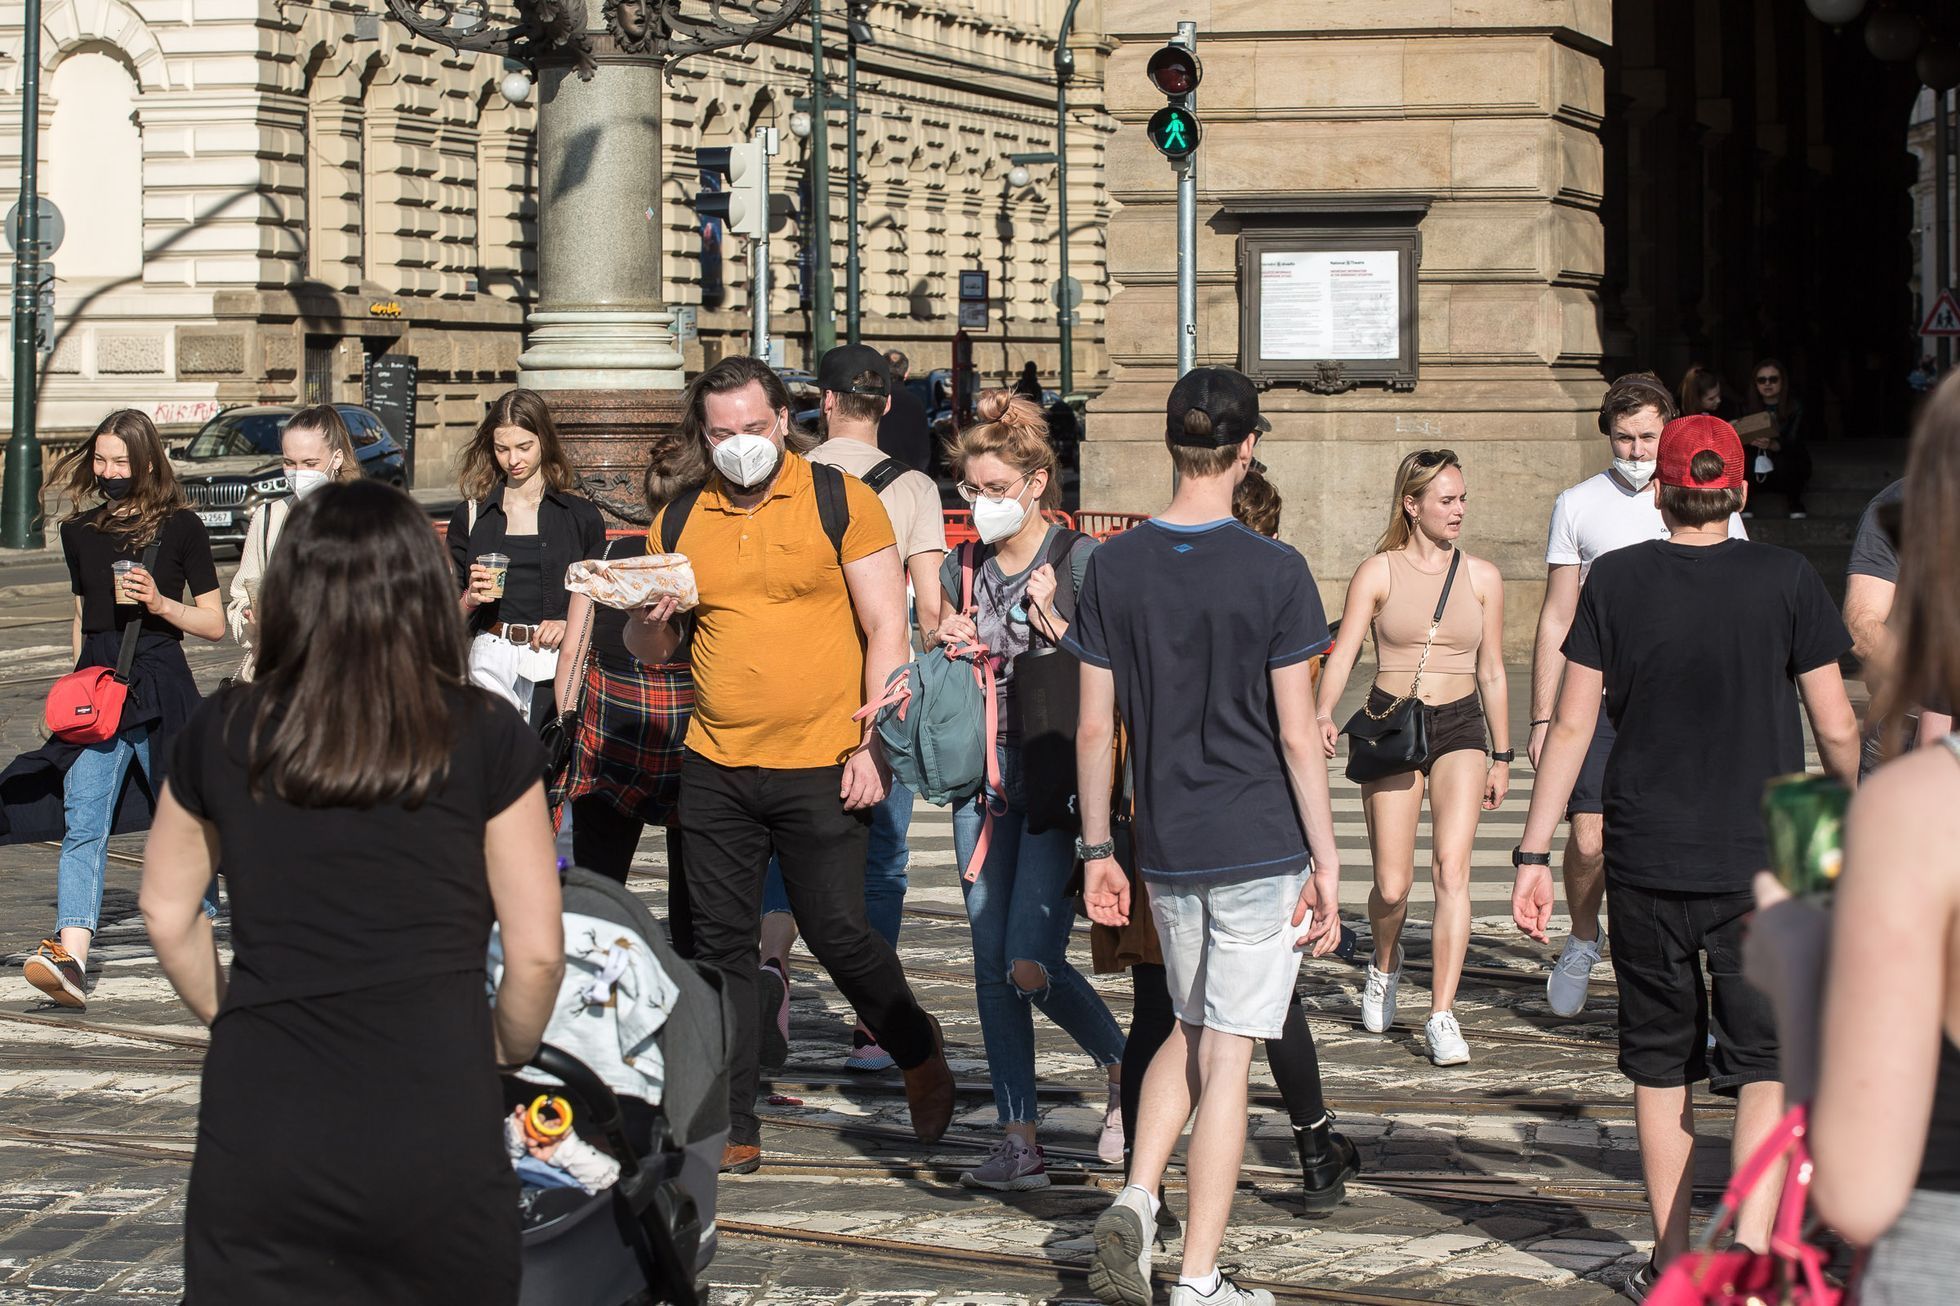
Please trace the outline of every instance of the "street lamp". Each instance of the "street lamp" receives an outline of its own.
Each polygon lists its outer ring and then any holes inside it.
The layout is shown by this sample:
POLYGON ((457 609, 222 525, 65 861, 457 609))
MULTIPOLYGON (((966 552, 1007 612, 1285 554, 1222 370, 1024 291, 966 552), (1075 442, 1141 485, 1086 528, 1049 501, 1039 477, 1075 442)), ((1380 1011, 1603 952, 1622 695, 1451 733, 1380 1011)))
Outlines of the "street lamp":
POLYGON ((849 0, 847 23, 847 80, 846 103, 847 163, 847 233, 846 302, 846 337, 849 344, 860 344, 860 322, 859 144, 858 45, 875 43, 871 27, 863 15, 863 6, 868 0, 849 0))
POLYGON ((1026 167, 1017 165, 1010 169, 1006 176, 1011 187, 1017 190, 1026 188, 1031 183, 1031 175, 1026 167))

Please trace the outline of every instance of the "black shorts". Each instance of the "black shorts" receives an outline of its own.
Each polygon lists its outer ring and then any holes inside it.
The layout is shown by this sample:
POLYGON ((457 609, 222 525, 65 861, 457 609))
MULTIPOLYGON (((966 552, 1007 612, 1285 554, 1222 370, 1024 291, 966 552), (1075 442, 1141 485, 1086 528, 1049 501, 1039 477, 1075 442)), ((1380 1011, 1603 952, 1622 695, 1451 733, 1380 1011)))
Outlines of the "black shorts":
MULTIPOLYGON (((1448 752, 1470 750, 1485 751, 1487 738, 1486 723, 1479 694, 1473 694, 1446 704, 1421 706, 1427 718, 1428 752, 1418 768, 1425 776, 1429 774, 1436 760, 1448 752)), ((1383 712, 1398 700, 1378 687, 1371 687, 1367 703, 1369 712, 1383 712)))
POLYGON ((1602 703, 1594 734, 1566 808, 1566 819, 1570 820, 1575 813, 1603 813, 1603 787, 1608 759, 1616 737, 1616 730, 1602 703))
POLYGON ((1753 893, 1683 893, 1642 888, 1609 881, 1612 962, 1618 991, 1619 1069, 1636 1085, 1657 1088, 1681 1087, 1707 1079, 1713 1092, 1732 1096, 1743 1084, 1779 1080, 1778 1047, 1771 1003, 1742 977, 1743 920, 1754 907, 1753 893), (1702 959, 1705 954, 1709 982, 1704 984, 1702 959), (1713 1051, 1707 1047, 1711 1028, 1716 1038, 1713 1051))

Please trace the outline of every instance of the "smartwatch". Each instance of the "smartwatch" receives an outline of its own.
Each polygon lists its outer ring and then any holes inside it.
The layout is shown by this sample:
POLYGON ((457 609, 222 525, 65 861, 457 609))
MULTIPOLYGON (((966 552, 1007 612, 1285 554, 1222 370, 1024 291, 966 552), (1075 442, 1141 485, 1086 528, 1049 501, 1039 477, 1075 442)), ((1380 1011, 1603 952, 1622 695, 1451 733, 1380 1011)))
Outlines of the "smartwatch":
POLYGON ((1511 763, 1515 761, 1515 749, 1508 749, 1501 752, 1492 752, 1489 759, 1494 763, 1511 763))
POLYGON ((1087 844, 1078 835, 1074 845, 1076 855, 1079 860, 1086 861, 1108 858, 1114 855, 1116 845, 1113 838, 1094 845, 1087 844))
POLYGON ((1541 853, 1526 853, 1519 847, 1514 847, 1511 857, 1514 868, 1521 868, 1528 865, 1549 867, 1551 863, 1551 856, 1549 852, 1541 853))

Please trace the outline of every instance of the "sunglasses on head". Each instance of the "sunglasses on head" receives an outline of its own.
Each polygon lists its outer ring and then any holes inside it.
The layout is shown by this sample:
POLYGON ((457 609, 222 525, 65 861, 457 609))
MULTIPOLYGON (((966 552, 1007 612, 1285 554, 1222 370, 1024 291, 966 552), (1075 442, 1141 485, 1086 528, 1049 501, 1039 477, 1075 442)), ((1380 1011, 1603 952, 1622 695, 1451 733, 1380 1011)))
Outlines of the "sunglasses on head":
POLYGON ((1413 457, 1413 465, 1417 468, 1426 469, 1455 462, 1457 457, 1450 449, 1418 451, 1413 457))

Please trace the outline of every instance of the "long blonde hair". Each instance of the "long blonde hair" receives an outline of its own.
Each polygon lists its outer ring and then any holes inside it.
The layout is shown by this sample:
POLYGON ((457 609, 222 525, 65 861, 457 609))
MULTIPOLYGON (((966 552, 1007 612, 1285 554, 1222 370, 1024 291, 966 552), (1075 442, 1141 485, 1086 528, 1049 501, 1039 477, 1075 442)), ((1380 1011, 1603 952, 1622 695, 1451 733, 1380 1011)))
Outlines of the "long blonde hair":
POLYGON ((1405 548, 1414 534, 1411 519, 1403 505, 1406 498, 1419 500, 1445 468, 1454 468, 1461 471, 1461 462, 1451 449, 1434 450, 1418 450, 1406 455, 1399 465, 1388 527, 1376 544, 1375 554, 1405 548))

